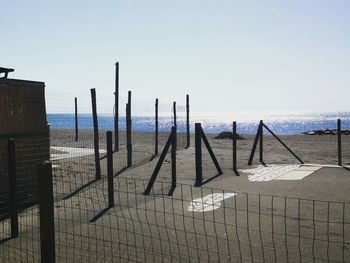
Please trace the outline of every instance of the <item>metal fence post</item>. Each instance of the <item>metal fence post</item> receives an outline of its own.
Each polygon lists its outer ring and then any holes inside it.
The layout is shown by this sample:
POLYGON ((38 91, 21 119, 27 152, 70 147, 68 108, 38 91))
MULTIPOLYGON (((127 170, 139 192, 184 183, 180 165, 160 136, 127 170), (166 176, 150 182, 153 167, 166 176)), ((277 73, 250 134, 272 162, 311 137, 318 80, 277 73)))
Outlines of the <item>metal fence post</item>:
POLYGON ((172 189, 175 189, 176 185, 176 180, 177 182, 176 175, 176 157, 177 145, 176 128, 173 126, 171 130, 173 135, 171 150, 172 169, 172 189))
POLYGON ((11 202, 10 207, 11 231, 11 237, 13 238, 18 237, 19 230, 18 223, 17 199, 16 191, 17 189, 16 158, 15 141, 14 139, 10 139, 9 141, 8 139, 8 162, 9 180, 10 200, 11 202))
POLYGON ((145 195, 149 195, 150 192, 154 184, 162 165, 169 150, 169 149, 173 142, 174 139, 173 128, 172 131, 169 136, 163 150, 161 154, 154 170, 148 184, 144 193, 145 195))
POLYGON ((113 172, 113 162, 112 137, 112 133, 111 131, 107 131, 106 133, 107 147, 107 167, 108 187, 108 206, 109 208, 114 207, 114 191, 113 172))
POLYGON ((177 119, 176 106, 176 102, 173 102, 173 115, 174 113, 173 120, 173 127, 174 125, 176 132, 177 130, 177 119))
POLYGON ((260 136, 259 140, 260 138, 259 143, 259 160, 262 164, 263 162, 263 122, 261 119, 260 124, 260 136))
POLYGON ((196 177, 195 186, 197 187, 201 185, 202 181, 202 147, 201 142, 202 144, 201 137, 201 124, 199 123, 195 123, 195 157, 196 173, 196 177))
POLYGON ((116 62, 115 65, 115 94, 114 92, 115 98, 114 119, 114 131, 115 135, 114 140, 114 150, 117 151, 119 150, 119 62, 116 62))
POLYGON ((129 125, 129 107, 127 102, 126 107, 126 141, 127 157, 127 165, 129 168, 132 164, 131 163, 130 154, 131 156, 130 152, 130 149, 129 144, 130 144, 129 140, 130 142, 129 125))
POLYGON ((47 161, 43 163, 38 165, 38 178, 39 206, 40 228, 40 235, 41 257, 41 263, 55 263, 55 241, 54 218, 54 205, 53 192, 52 171, 52 167, 51 162, 47 161))
POLYGON ((204 143, 211 158, 220 176, 223 172, 218 162, 214 153, 206 136, 201 126, 201 137, 204 143))
POLYGON ((341 166, 342 166, 342 138, 341 123, 341 119, 338 119, 337 122, 337 135, 338 151, 338 165, 341 166))
POLYGON ((128 102, 126 108, 126 123, 127 141, 127 166, 130 167, 132 166, 132 135, 131 131, 132 127, 131 110, 131 91, 128 91, 128 102))
POLYGON ((189 95, 187 93, 186 98, 186 125, 187 139, 187 143, 186 148, 189 148, 190 146, 190 124, 189 117, 190 119, 189 115, 190 109, 189 99, 189 95))
POLYGON ((233 158, 233 171, 237 171, 237 126, 235 121, 233 122, 232 131, 232 136, 233 134, 232 142, 233 158))
POLYGON ((158 107, 159 107, 158 103, 158 99, 157 97, 155 104, 155 153, 154 153, 156 157, 158 154, 158 145, 159 133, 159 129, 158 124, 159 126, 158 119, 158 107))
POLYGON ((99 155, 99 135, 98 120, 97 116, 96 97, 96 91, 95 89, 91 89, 92 110, 93 118, 94 138, 94 145, 95 165, 95 171, 96 175, 95 175, 97 180, 101 178, 100 158, 99 155))
POLYGON ((78 141, 78 110, 77 101, 77 97, 75 97, 75 141, 78 141))

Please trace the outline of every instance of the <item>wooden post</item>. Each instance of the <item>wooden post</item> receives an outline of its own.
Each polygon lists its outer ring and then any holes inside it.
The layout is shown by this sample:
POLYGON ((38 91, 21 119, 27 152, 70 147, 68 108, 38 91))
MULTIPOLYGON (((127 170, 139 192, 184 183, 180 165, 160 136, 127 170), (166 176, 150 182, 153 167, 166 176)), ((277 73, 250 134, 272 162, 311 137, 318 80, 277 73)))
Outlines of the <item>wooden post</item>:
POLYGON ((106 133, 107 147, 107 167, 108 187, 108 206, 109 208, 114 207, 114 191, 113 172, 113 162, 112 137, 112 133, 111 131, 107 131, 106 133))
POLYGON ((11 139, 9 140, 8 141, 8 161, 9 181, 10 199, 11 203, 10 205, 11 233, 11 237, 13 238, 18 237, 19 230, 18 223, 17 199, 16 191, 17 189, 17 185, 16 160, 15 140, 11 139))
POLYGON ((100 160, 99 153, 99 135, 98 120, 97 116, 96 97, 96 90, 91 88, 92 111, 93 117, 94 138, 94 145, 95 165, 95 171, 96 175, 95 175, 97 180, 101 178, 100 160))
POLYGON ((127 155, 127 167, 130 167, 132 165, 130 156, 133 156, 130 153, 130 146, 129 148, 130 141, 129 124, 129 107, 127 102, 126 107, 126 139, 127 155))
MULTIPOLYGON (((171 152, 172 172, 172 189, 174 190, 176 186, 176 155, 177 147, 176 128, 173 126, 171 130, 172 132, 173 137, 172 141, 171 152)), ((171 194, 168 195, 172 195, 173 190, 172 192, 171 190, 171 194)))
POLYGON ((261 126, 260 130, 259 151, 259 159, 260 163, 263 163, 263 122, 261 119, 260 124, 260 128, 261 126))
POLYGON ((341 119, 338 119, 337 122, 337 135, 338 151, 338 165, 341 166, 342 166, 342 140, 341 123, 341 119))
POLYGON ((52 170, 52 166, 50 162, 47 161, 43 163, 38 165, 38 182, 39 206, 40 228, 40 235, 41 257, 41 263, 55 263, 55 240, 54 217, 54 204, 53 193, 52 170))
POLYGON ((233 135, 232 141, 233 157, 233 171, 237 171, 237 126, 235 121, 233 122, 232 131, 232 137, 233 135))
POLYGON ((190 107, 189 100, 189 96, 187 93, 186 98, 186 125, 187 139, 187 143, 186 148, 189 148, 190 146, 190 122, 189 117, 190 107))
POLYGON ((132 135, 131 131, 132 127, 131 112, 131 91, 128 91, 128 103, 126 107, 126 113, 127 117, 126 122, 127 128, 126 126, 127 134, 127 166, 130 167, 132 166, 132 135))
POLYGON ((115 65, 115 94, 114 92, 115 98, 114 119, 114 150, 117 151, 119 150, 119 62, 116 62, 115 65))
POLYGON ((201 124, 199 123, 195 123, 195 156, 196 174, 196 178, 195 185, 193 186, 197 187, 201 185, 202 181, 202 147, 201 142, 202 144, 201 137, 201 124))
POLYGON ((158 99, 157 97, 155 104, 155 153, 154 153, 156 157, 158 154, 158 145, 159 141, 158 143, 159 137, 158 116, 158 110, 159 106, 158 103, 158 99))
POLYGON ((77 101, 77 97, 75 97, 75 141, 78 141, 78 110, 77 101))
POLYGON ((176 132, 177 130, 177 119, 176 106, 176 102, 173 102, 173 114, 174 112, 173 121, 173 127, 174 125, 176 132))

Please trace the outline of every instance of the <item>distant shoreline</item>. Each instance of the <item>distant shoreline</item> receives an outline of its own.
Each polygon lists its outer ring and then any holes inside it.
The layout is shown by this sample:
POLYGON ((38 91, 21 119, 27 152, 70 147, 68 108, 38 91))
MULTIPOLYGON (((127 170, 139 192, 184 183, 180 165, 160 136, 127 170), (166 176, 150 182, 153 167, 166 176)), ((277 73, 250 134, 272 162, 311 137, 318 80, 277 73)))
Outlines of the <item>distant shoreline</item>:
MULTIPOLYGON (((266 115, 263 119, 266 124, 277 134, 282 135, 296 135, 311 131, 320 130, 333 130, 337 128, 336 123, 339 117, 342 121, 342 129, 350 129, 350 113, 342 112, 344 113, 326 113, 315 115, 287 115, 284 117, 273 115, 266 115)), ((190 132, 194 133, 194 123, 200 122, 206 133, 217 134, 224 131, 231 131, 233 119, 237 121, 237 130, 239 134, 245 134, 252 135, 256 133, 259 120, 255 120, 251 117, 233 116, 232 119, 220 117, 216 118, 209 117, 203 118, 190 117, 190 132)), ((51 129, 74 129, 75 120, 73 114, 48 114, 48 119, 51 129)), ((154 132, 154 116, 133 116, 132 129, 139 132, 154 132)), ((99 115, 99 130, 113 130, 114 124, 114 116, 99 115)), ((159 132, 169 132, 173 123, 172 114, 169 112, 169 116, 159 116, 159 132)), ((79 124, 79 129, 91 129, 93 128, 91 115, 87 114, 78 114, 79 124)), ((182 112, 177 114, 177 124, 179 132, 186 132, 186 119, 184 113, 182 112)), ((121 116, 119 122, 119 126, 121 131, 125 130, 125 117, 121 116)))

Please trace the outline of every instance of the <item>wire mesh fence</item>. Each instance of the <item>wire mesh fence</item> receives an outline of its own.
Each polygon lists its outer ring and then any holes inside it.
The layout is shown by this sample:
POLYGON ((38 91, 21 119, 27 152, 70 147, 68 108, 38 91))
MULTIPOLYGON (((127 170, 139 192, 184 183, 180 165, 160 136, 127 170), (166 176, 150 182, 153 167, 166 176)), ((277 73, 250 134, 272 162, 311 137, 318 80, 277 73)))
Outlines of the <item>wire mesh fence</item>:
MULTIPOLYGON (((325 123, 311 122, 303 122, 293 125, 298 129, 298 134, 293 133, 280 135, 278 129, 274 128, 275 124, 266 122, 266 124, 304 163, 319 164, 337 165, 338 163, 337 125, 337 120, 330 121, 325 123)), ((265 145, 264 154, 264 161, 271 163, 300 163, 298 161, 269 131, 265 129, 264 132, 264 147, 265 145)))
MULTIPOLYGON (((191 185, 179 184, 172 197, 166 194, 171 186, 170 183, 156 182, 149 196, 143 194, 147 181, 129 178, 115 177, 114 182, 115 207, 108 207, 107 181, 105 177, 72 196, 62 199, 61 195, 67 184, 72 184, 71 170, 64 177, 59 169, 54 169, 54 176, 56 255, 56 262, 311 262, 350 262, 350 203, 342 202, 333 202, 236 192, 205 187, 195 188, 191 185)), ((13 238, 0 244, 0 259, 4 262, 38 262, 40 258, 38 230, 38 207, 33 207, 20 213, 20 225, 19 238, 13 238)), ((9 225, 7 221, 1 221, 2 233, 8 231, 9 225)), ((77 175, 74 180, 80 180, 77 175)))
POLYGON ((20 212, 19 217, 18 223, 19 233, 18 237, 11 238, 11 224, 9 219, 1 220, 0 223, 0 262, 7 262, 11 263, 20 262, 32 262, 30 263, 40 262, 40 232, 38 227, 39 223, 39 214, 37 204, 20 212))
MULTIPOLYGON (((295 155, 305 163, 309 164, 324 165, 339 165, 339 140, 337 128, 337 119, 323 121, 315 121, 311 120, 305 121, 295 121, 291 122, 287 121, 269 121, 263 122, 269 129, 263 128, 263 138, 262 142, 263 148, 263 162, 266 164, 297 164, 301 162, 295 157, 295 155)), ((237 121, 237 132, 239 135, 237 141, 237 150, 238 166, 241 168, 246 167, 251 154, 259 126, 259 122, 241 122, 237 121)), ((230 136, 232 133, 232 123, 221 123, 221 129, 226 133, 222 139, 217 132, 217 127, 207 120, 203 120, 202 124, 205 131, 212 146, 219 153, 232 148, 232 141, 230 136)), ((350 121, 347 119, 341 121, 341 153, 342 165, 348 166, 350 162, 349 142, 350 138, 350 121)), ((253 164, 258 164, 260 161, 260 138, 259 138, 253 160, 253 164)))
MULTIPOLYGON (((106 129, 113 130, 114 116, 99 115, 100 127, 95 137, 91 115, 79 115, 78 139, 74 127, 74 115, 50 115, 54 124, 50 131, 50 156, 54 169, 53 177, 56 248, 56 262, 350 262, 350 204, 346 202, 336 202, 236 192, 205 187, 195 188, 190 185, 178 184, 172 196, 168 195, 171 185, 172 159, 167 155, 160 175, 149 195, 143 195, 147 184, 144 178, 145 173, 151 175, 156 163, 155 152, 155 116, 131 116, 131 132, 127 135, 125 114, 119 118, 119 150, 113 153, 113 179, 115 204, 110 208, 108 197, 106 146, 106 129), (128 165, 128 155, 127 138, 131 135, 133 165, 128 165)), ((12 208, 9 194, 7 147, 2 147, 0 151, 2 182, 0 196, 0 262, 40 262, 39 213, 37 202, 37 164, 49 156, 48 135, 34 139, 16 138, 17 153, 16 172, 17 183, 16 192, 17 209, 19 213, 19 237, 12 237, 10 214, 12 208)), ((338 164, 338 149, 337 124, 335 120, 326 122, 295 122, 287 127, 275 122, 265 122, 271 131, 264 129, 263 146, 263 162, 281 164, 297 162, 290 152, 273 136, 273 132, 305 162, 320 164, 338 164)), ((164 147, 172 126, 176 123, 178 155, 187 146, 186 105, 180 102, 175 106, 170 103, 161 103, 159 110, 159 151, 164 147)), ((251 153, 258 124, 238 123, 238 133, 243 137, 238 143, 239 166, 246 165, 251 153)), ((232 148, 232 140, 215 140, 209 129, 208 137, 220 162, 226 168, 232 164, 231 156, 227 156, 227 150, 232 148)), ((344 122, 342 140, 344 165, 350 164, 349 132, 350 122, 344 122)), ((214 164, 206 168, 203 179, 209 179, 217 173, 214 164)), ((203 162, 211 162, 208 153, 204 151, 203 162)), ((151 103, 144 107, 151 112, 153 108, 151 103)), ((90 102, 91 97, 87 96, 83 100, 90 102)), ((98 99, 97 110, 102 106, 98 99)), ((71 95, 66 95, 67 101, 71 99, 71 95)), ((260 157, 256 153, 255 162, 260 157)))

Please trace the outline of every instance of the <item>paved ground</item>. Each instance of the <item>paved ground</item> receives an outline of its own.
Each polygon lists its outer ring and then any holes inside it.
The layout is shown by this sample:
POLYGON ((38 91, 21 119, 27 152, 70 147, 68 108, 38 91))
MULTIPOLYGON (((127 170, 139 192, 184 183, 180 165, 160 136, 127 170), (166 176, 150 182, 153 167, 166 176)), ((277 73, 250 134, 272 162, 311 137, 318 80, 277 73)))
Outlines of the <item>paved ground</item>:
MULTIPOLYGON (((149 196, 142 195, 157 160, 148 161, 147 157, 150 153, 140 154, 138 165, 119 174, 114 180, 116 207, 107 210, 107 183, 105 179, 105 159, 101 164, 104 179, 94 183, 92 175, 68 172, 55 173, 55 196, 61 200, 55 203, 56 249, 58 262, 350 262, 350 196, 348 192, 350 188, 350 172, 344 168, 322 168, 301 180, 288 180, 255 182, 249 181, 247 173, 241 173, 238 177, 231 169, 231 159, 226 149, 214 149, 224 173, 201 187, 193 188, 195 175, 194 148, 177 152, 177 179, 178 185, 172 198, 166 195, 170 189, 171 167, 170 156, 167 157, 152 192, 149 196), (193 208, 193 199, 199 207, 204 199, 205 212, 196 212, 193 208), (223 201, 218 194, 228 197, 223 201)), ((20 237, 0 244, 0 262, 39 262, 37 208, 31 208, 20 215, 20 237)), ((205 151, 203 158, 204 180, 216 175, 216 170, 205 151)), ((1 224, 2 233, 8 233, 9 224, 5 222, 1 224)), ((120 167, 120 157, 115 162, 115 167, 120 167)))

